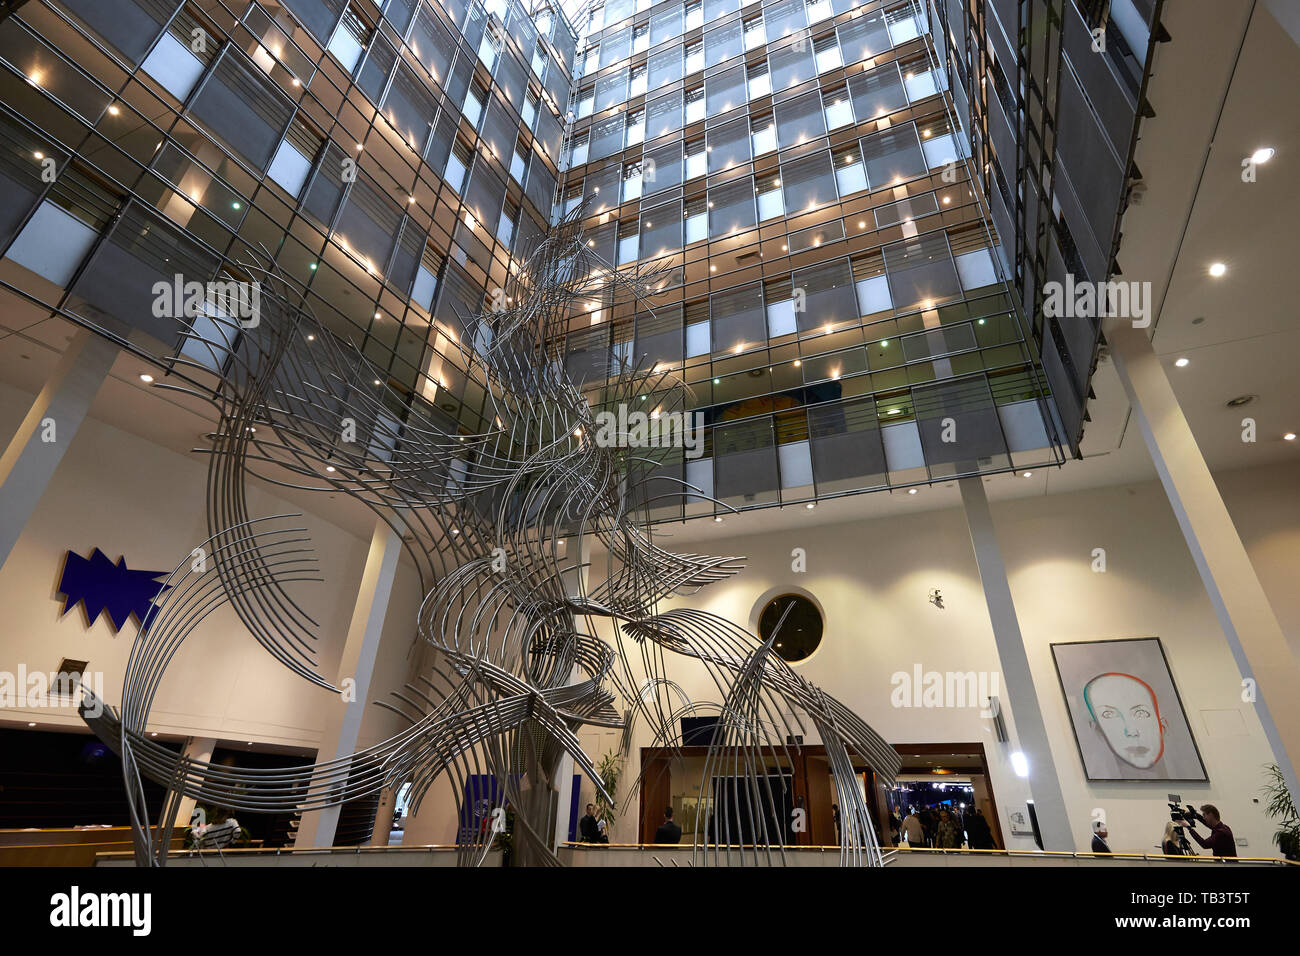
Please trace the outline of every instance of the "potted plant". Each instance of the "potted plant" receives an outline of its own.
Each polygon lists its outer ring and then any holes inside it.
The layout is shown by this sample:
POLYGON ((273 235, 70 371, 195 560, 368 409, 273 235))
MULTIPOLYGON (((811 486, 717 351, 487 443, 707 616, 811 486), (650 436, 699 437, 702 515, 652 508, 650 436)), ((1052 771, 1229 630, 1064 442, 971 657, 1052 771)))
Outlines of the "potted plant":
POLYGON ((1295 803, 1278 766, 1274 764, 1266 765, 1268 782, 1262 789, 1268 800, 1265 811, 1268 816, 1278 820, 1280 824, 1272 839, 1287 860, 1300 860, 1300 818, 1295 803))
MULTIPOLYGON (((605 791, 611 795, 616 794, 623 767, 623 759, 621 754, 611 748, 600 760, 596 768, 605 791)), ((611 832, 615 818, 617 806, 598 794, 596 798, 596 807, 595 816, 599 824, 603 823, 606 836, 611 832)))

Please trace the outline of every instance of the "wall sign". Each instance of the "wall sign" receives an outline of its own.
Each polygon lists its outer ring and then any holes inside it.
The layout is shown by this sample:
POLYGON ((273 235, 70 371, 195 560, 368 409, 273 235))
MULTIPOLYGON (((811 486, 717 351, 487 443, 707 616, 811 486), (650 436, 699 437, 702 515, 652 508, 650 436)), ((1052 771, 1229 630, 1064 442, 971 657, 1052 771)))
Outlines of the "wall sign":
POLYGON ((58 590, 65 600, 60 618, 80 602, 84 606, 88 625, 93 625, 102 611, 106 613, 117 633, 132 615, 142 625, 152 607, 154 599, 169 586, 156 579, 170 572, 128 569, 123 556, 115 564, 96 547, 88 559, 67 550, 58 590))

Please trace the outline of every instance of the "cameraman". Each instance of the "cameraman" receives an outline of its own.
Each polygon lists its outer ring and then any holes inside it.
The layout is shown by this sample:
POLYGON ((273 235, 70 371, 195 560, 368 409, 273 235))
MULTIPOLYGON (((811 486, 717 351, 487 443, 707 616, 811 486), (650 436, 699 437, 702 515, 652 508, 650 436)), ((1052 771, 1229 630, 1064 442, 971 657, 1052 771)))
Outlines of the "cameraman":
POLYGON ((1186 827, 1186 831, 1202 848, 1210 848, 1214 857, 1237 857, 1234 837, 1230 828, 1222 822, 1217 808, 1209 803, 1201 806, 1199 815, 1188 808, 1191 821, 1199 820, 1209 827, 1211 832, 1208 838, 1203 838, 1194 828, 1194 823, 1184 820, 1180 825, 1186 827))

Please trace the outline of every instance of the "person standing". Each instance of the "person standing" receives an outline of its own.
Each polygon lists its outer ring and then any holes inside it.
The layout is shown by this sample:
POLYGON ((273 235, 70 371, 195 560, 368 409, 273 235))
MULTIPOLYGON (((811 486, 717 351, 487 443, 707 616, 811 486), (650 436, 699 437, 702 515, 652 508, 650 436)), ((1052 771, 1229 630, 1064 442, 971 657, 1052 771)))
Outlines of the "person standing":
POLYGON ((1235 841, 1230 827, 1223 823, 1216 807, 1211 804, 1204 804, 1200 809, 1200 813, 1196 815, 1191 823, 1181 822, 1187 832, 1201 847, 1210 849, 1214 857, 1237 857, 1235 841), (1204 823, 1211 831, 1208 838, 1202 838, 1194 827, 1197 820, 1204 823))
POLYGON ((673 819, 674 812, 672 806, 667 806, 664 811, 664 821, 656 830, 653 842, 657 844, 680 844, 682 832, 680 826, 675 823, 673 819))
POLYGON ((1108 829, 1102 820, 1093 822, 1093 836, 1091 846, 1091 852, 1099 854, 1109 854, 1113 851, 1111 851, 1106 840, 1108 836, 1108 829))
POLYGON ((594 814, 595 808, 594 804, 588 803, 586 807, 586 813, 580 820, 579 828, 581 842, 592 843, 601 843, 599 828, 594 814))
POLYGON ((914 808, 911 808, 901 824, 901 833, 911 847, 925 847, 925 837, 923 825, 914 808))
POLYGON ((961 835, 949 810, 945 809, 940 811, 936 832, 936 847, 944 849, 959 849, 961 845, 961 835))

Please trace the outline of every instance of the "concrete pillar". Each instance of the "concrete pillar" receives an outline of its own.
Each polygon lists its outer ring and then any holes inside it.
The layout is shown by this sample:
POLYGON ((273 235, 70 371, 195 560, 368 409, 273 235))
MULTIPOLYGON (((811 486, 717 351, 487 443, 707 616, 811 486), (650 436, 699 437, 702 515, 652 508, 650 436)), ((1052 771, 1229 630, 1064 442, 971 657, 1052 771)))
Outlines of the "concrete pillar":
MULTIPOLYGON (((346 679, 354 681, 355 698, 346 702, 341 699, 330 701, 318 752, 318 763, 349 756, 355 752, 365 710, 370 701, 370 685, 401 548, 400 538, 387 524, 377 519, 374 530, 335 685, 341 687, 346 679)), ((336 806, 323 810, 311 811, 303 814, 295 843, 297 848, 326 847, 333 845, 340 808, 336 806)))
POLYGON ((1005 566, 996 537, 982 478, 978 475, 958 481, 976 560, 993 630, 1008 701, 1010 705, 1020 749, 1029 764, 1029 784, 1045 850, 1072 851, 1076 849, 1040 706, 1010 589, 1005 566))
POLYGON ((1133 413, 1242 677, 1254 681, 1254 708, 1292 795, 1300 793, 1296 770, 1300 761, 1300 665, 1290 648, 1165 373, 1145 332, 1119 321, 1105 330, 1115 367, 1129 399, 1133 413))
POLYGON ((394 817, 396 797, 395 791, 391 788, 386 787, 381 791, 371 838, 367 845, 384 847, 388 845, 394 817))
MULTIPOLYGON (((217 742, 215 738, 205 737, 189 737, 182 750, 182 756, 197 761, 210 762, 217 742)), ((196 804, 196 799, 186 796, 181 796, 173 824, 174 830, 182 832, 188 827, 196 804)))
MULTIPOLYGON (((574 564, 563 576, 567 593, 577 598, 585 598, 588 588, 591 555, 592 535, 582 535, 580 549, 577 543, 579 539, 572 537, 567 539, 565 556, 560 565, 574 564)), ((556 770, 557 801, 552 848, 557 849, 560 844, 568 840, 568 828, 573 788, 574 760, 567 752, 562 755, 556 770)), ((593 628, 583 626, 580 618, 578 628, 594 634, 593 628)), ((575 680, 579 673, 576 668, 570 673, 570 681, 575 680)), ((572 728, 577 732, 579 728, 572 728)))
POLYGON ((26 416, 0 457, 0 566, 6 561, 72 441, 94 398, 110 370, 118 352, 117 345, 89 331, 81 330, 72 339, 49 378, 33 402, 26 416))

